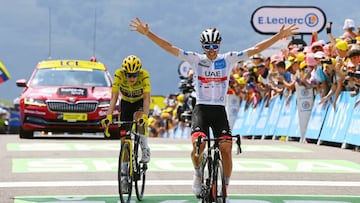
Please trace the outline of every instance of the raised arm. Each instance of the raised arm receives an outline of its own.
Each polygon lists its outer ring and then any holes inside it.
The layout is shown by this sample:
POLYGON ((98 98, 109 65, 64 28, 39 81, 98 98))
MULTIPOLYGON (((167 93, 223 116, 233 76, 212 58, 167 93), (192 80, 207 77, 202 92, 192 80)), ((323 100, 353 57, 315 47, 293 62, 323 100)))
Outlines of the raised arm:
POLYGON ((160 47, 166 51, 178 57, 180 50, 178 47, 174 46, 170 43, 164 39, 158 36, 152 32, 150 31, 149 26, 148 24, 144 24, 140 19, 141 18, 136 17, 135 19, 131 20, 130 24, 131 30, 132 31, 136 31, 145 36, 146 36, 152 41, 160 47))
POLYGON ((285 24, 284 26, 283 24, 279 32, 271 37, 255 45, 255 46, 248 49, 248 55, 249 57, 263 51, 278 41, 279 40, 298 33, 294 32, 299 28, 295 25, 297 24, 293 24, 285 28, 285 24))

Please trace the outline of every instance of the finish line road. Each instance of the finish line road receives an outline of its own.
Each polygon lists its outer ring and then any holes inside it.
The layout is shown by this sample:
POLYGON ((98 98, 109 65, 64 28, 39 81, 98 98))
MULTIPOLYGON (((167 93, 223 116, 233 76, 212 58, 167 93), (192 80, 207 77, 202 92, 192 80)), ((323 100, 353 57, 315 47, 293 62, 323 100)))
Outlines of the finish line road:
MULTIPOLYGON (((37 202, 58 203, 62 202, 81 203, 118 202, 117 185, 117 160, 120 143, 115 140, 89 139, 19 139, 17 135, 0 135, 0 203, 32 203, 37 202)), ((229 193, 231 203, 243 203, 247 202, 264 203, 312 203, 316 202, 327 203, 360 203, 360 152, 328 146, 285 141, 265 140, 253 140, 243 139, 243 152, 240 156, 235 154, 235 146, 233 153, 233 174, 230 182, 229 193)), ((189 139, 178 139, 149 138, 152 156, 147 175, 144 203, 182 203, 199 202, 192 194, 191 188, 193 171, 190 156, 191 147, 189 139)), ((136 202, 135 194, 132 201, 136 202)))

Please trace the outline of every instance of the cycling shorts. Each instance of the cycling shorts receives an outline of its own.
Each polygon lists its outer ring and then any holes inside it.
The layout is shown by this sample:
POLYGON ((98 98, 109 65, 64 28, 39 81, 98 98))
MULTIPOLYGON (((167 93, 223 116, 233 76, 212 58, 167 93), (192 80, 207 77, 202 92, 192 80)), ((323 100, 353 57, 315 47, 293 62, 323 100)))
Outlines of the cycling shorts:
POLYGON ((231 129, 230 129, 226 111, 224 106, 218 105, 211 105, 197 104, 193 110, 192 117, 191 133, 192 135, 199 134, 198 132, 202 132, 209 136, 210 131, 209 129, 210 127, 212 131, 215 138, 217 137, 226 136, 231 136, 231 129))

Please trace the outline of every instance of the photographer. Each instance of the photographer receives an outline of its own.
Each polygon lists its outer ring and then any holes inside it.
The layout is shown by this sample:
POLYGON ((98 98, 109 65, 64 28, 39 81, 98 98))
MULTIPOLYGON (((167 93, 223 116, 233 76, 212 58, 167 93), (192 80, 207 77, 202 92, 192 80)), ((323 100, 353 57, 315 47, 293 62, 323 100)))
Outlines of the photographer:
POLYGON ((177 106, 177 119, 180 123, 180 125, 184 122, 186 126, 190 126, 193 107, 194 107, 196 102, 194 85, 193 84, 193 74, 192 70, 189 70, 188 75, 189 76, 185 77, 180 76, 179 90, 182 92, 184 98, 183 99, 182 105, 177 106))
MULTIPOLYGON (((352 91, 350 96, 355 96, 358 94, 360 85, 360 73, 359 69, 360 61, 360 50, 358 47, 354 47, 348 51, 347 54, 346 60, 338 60, 335 66, 335 68, 339 76, 334 101, 334 108, 336 108, 336 103, 341 91, 352 91)), ((355 104, 355 105, 360 102, 358 100, 355 104)))
MULTIPOLYGON (((347 82, 347 84, 353 87, 353 90, 350 95, 352 96, 356 96, 359 92, 360 84, 360 48, 358 47, 353 47, 348 53, 348 58, 350 59, 352 67, 352 69, 348 71, 347 75, 344 82, 347 82)), ((356 106, 360 101, 360 99, 358 99, 355 103, 356 106)))

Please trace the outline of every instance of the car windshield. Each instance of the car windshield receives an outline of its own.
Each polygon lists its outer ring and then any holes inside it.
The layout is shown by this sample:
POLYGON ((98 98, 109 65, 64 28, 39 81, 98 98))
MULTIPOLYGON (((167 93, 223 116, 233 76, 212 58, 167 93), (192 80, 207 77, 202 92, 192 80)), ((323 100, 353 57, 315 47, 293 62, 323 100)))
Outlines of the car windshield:
POLYGON ((105 71, 101 70, 96 70, 68 69, 64 70, 58 69, 52 69, 38 69, 30 82, 30 86, 88 86, 103 87, 107 87, 111 86, 111 82, 108 76, 105 71))

